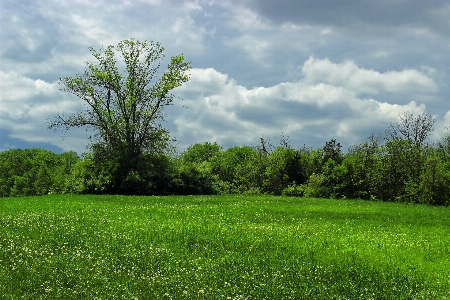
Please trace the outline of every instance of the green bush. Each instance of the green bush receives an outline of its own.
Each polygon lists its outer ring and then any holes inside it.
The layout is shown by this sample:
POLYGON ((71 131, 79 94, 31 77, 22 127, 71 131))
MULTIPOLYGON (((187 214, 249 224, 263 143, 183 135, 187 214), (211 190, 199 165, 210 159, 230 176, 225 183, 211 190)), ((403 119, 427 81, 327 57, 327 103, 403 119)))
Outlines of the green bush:
POLYGON ((65 182, 71 171, 72 165, 79 159, 75 152, 67 152, 59 155, 43 149, 15 149, 6 151, 0 153, 0 196, 19 196, 42 195, 53 193, 63 193, 65 182))
POLYGON ((263 183, 263 190, 268 193, 278 195, 282 194, 283 190, 295 182, 303 183, 305 181, 305 177, 303 167, 301 164, 300 153, 293 149, 279 146, 267 156, 267 165, 265 169, 263 183))
POLYGON ((306 197, 314 197, 327 198, 329 197, 331 193, 330 188, 327 184, 327 179, 325 175, 321 174, 312 174, 309 179, 306 186, 304 193, 305 198, 306 197))
POLYGON ((194 167, 190 167, 192 168, 181 170, 180 172, 178 180, 174 180, 174 193, 181 195, 203 195, 214 194, 216 193, 213 187, 211 177, 206 175, 194 167))
POLYGON ((285 188, 283 189, 282 194, 282 195, 287 196, 293 196, 300 197, 304 196, 305 192, 305 189, 308 187, 305 185, 299 185, 294 182, 294 183, 289 185, 285 188))
POLYGON ((231 193, 242 193, 246 191, 260 187, 259 182, 261 182, 261 168, 260 170, 261 157, 259 153, 254 149, 248 146, 244 146, 240 147, 232 147, 223 152, 217 153, 211 160, 211 173, 214 177, 214 189, 220 193, 228 194, 231 193))

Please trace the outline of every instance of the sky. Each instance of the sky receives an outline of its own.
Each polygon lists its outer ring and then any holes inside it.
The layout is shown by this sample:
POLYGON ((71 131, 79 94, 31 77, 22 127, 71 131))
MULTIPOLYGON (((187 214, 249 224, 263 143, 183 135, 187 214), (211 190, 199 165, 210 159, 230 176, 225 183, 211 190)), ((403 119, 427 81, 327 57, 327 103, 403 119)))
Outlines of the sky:
POLYGON ((397 122, 403 111, 426 112, 436 119, 432 140, 439 141, 450 124, 450 2, 446 0, 415 1, 409 0, 235 0, 138 0, 134 1, 56 0, 1 0, 0 8, 0 151, 17 148, 42 148, 59 153, 67 151, 85 152, 90 133, 83 129, 56 132, 46 129, 47 120, 58 113, 71 114, 83 109, 83 101, 61 90, 59 78, 83 73, 87 62, 94 62, 88 47, 99 49, 129 38, 160 42, 165 49, 165 66, 172 56, 182 54, 192 65, 190 81, 172 92, 180 98, 165 109, 166 117, 164 124, 181 151, 194 143, 216 142, 224 148, 246 145, 257 145, 262 137, 276 144, 283 135, 295 149, 304 146, 319 148, 332 139, 340 143, 345 151, 353 145, 367 141, 370 134, 382 135, 391 122, 397 122))

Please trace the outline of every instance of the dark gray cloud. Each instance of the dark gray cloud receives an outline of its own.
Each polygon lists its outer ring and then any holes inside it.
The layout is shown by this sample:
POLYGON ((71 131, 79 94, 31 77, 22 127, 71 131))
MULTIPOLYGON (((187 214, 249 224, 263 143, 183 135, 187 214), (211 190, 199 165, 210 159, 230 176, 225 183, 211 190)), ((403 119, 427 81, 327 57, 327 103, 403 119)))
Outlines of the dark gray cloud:
POLYGON ((323 26, 331 26, 339 28, 345 28, 355 32, 362 30, 369 29, 371 34, 383 33, 398 28, 404 27, 425 28, 448 35, 450 26, 444 19, 448 15, 449 5, 448 1, 444 0, 425 1, 405 0, 342 0, 338 1, 328 0, 317 0, 313 1, 305 0, 281 0, 277 1, 265 0, 253 0, 247 2, 252 9, 276 23, 292 22, 299 24, 323 26))

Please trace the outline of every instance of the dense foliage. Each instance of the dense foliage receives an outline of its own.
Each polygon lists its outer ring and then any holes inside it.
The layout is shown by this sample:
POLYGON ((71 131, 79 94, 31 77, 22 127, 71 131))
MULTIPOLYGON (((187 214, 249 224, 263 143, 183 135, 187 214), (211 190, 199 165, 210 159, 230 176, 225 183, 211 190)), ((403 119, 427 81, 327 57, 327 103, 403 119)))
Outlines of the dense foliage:
POLYGON ((0 153, 0 196, 19 196, 42 195, 53 193, 64 193, 81 192, 84 188, 74 189, 75 185, 72 181, 82 162, 75 152, 68 152, 58 155, 46 150, 40 149, 15 149, 1 152, 0 153))
MULTIPOLYGON (((384 139, 371 135, 366 142, 354 145, 345 154, 341 150, 341 145, 334 139, 317 149, 306 148, 294 149, 284 140, 276 148, 262 138, 259 146, 237 146, 225 149, 214 143, 195 144, 179 155, 152 153, 140 156, 136 170, 131 170, 121 182, 120 192, 124 194, 147 195, 192 194, 265 194, 333 198, 364 199, 410 203, 423 203, 435 205, 450 205, 450 131, 437 144, 426 143, 426 138, 432 130, 430 126, 425 133, 422 126, 415 126, 422 131, 420 135, 403 130, 403 120, 398 124, 391 124, 384 139)), ((53 193, 111 193, 110 186, 114 179, 117 161, 101 159, 95 153, 86 153, 80 159, 73 151, 59 155, 40 149, 4 151, 0 153, 0 196, 39 195, 53 193)), ((417 120, 420 116, 408 115, 408 120, 417 120)), ((421 117, 428 125, 432 124, 429 119, 421 117)))

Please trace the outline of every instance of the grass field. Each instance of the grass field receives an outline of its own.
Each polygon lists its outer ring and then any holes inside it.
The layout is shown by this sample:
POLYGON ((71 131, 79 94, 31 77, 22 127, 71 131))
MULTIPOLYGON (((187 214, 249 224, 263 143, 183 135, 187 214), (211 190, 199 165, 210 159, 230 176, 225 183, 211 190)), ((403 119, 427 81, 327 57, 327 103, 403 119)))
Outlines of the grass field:
POLYGON ((0 299, 450 299, 450 208, 375 202, 261 196, 208 196, 168 197, 80 196, 65 195, 21 198, 0 198, 0 299))

